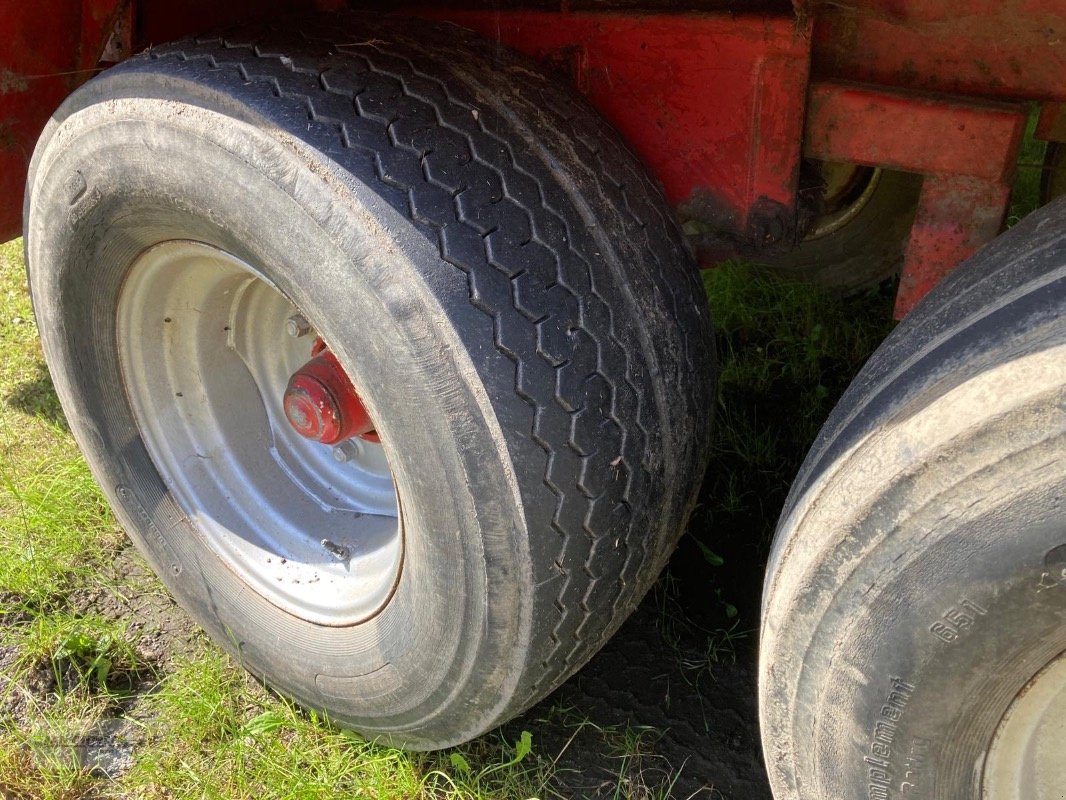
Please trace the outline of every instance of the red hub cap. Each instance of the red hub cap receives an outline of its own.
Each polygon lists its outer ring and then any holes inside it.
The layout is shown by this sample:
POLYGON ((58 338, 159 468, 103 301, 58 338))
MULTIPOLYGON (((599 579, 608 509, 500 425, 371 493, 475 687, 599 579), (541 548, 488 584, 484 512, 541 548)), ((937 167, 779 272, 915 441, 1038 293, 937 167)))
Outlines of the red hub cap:
POLYGON ((312 347, 312 358, 291 377, 283 401, 285 415, 292 427, 302 436, 331 446, 355 436, 372 441, 379 441, 372 422, 355 389, 335 356, 319 337, 312 347))

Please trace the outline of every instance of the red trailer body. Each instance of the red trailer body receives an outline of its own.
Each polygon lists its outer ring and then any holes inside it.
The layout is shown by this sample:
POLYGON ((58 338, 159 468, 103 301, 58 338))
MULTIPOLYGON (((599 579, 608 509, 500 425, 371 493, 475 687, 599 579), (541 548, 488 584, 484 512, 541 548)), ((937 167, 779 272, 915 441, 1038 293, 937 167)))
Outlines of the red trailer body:
MULTIPOLYGON (((787 249, 797 241, 797 192, 801 157, 884 166, 927 176, 904 264, 896 315, 901 316, 950 269, 998 233, 1004 217, 1028 102, 1041 106, 1040 134, 1050 139, 1066 139, 1060 103, 1066 102, 1066 8, 1050 0, 952 3, 945 0, 866 0, 847 8, 803 2, 777 13, 693 10, 548 10, 412 7, 401 11, 455 21, 566 71, 575 84, 619 130, 665 188, 707 266, 724 257, 787 249)), ((32 145, 48 117, 66 94, 106 64, 155 43, 235 21, 306 8, 336 8, 335 2, 197 2, 176 7, 153 0, 47 0, 48 10, 11 3, 0 10, 0 31, 9 45, 0 58, 0 237, 9 238, 20 232, 22 183, 32 145)))

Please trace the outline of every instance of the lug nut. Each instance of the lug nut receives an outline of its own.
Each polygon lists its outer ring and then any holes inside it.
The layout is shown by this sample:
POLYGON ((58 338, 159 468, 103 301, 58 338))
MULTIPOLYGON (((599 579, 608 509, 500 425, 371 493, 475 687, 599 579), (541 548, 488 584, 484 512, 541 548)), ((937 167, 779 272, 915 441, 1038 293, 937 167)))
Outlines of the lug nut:
POLYGON ((286 331, 289 336, 295 338, 300 338, 308 334, 311 330, 311 326, 308 320, 301 314, 296 314, 286 319, 286 331))
POLYGON ((332 451, 333 457, 337 462, 346 463, 357 458, 360 450, 359 445, 353 440, 345 440, 333 447, 332 451))

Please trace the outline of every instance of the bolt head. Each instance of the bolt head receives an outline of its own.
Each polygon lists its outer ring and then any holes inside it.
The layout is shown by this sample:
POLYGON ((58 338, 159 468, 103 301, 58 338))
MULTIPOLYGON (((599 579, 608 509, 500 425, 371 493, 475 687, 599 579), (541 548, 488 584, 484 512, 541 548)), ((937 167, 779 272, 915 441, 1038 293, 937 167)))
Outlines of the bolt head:
POLYGON ((311 326, 308 320, 301 314, 296 314, 289 317, 286 321, 286 331, 289 336, 295 338, 299 338, 308 334, 311 330, 311 326))
POLYGON ((340 463, 347 463, 355 459, 359 453, 359 446, 354 440, 346 440, 333 447, 332 452, 333 458, 340 463))

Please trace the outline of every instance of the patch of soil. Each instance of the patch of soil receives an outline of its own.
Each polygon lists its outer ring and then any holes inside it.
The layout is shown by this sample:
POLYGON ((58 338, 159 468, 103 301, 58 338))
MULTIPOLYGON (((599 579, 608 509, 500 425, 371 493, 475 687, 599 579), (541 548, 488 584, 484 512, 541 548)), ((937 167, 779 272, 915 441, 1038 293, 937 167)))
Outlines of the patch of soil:
POLYGON ((19 649, 16 645, 5 644, 0 647, 0 719, 13 721, 17 725, 28 722, 36 717, 39 704, 53 692, 56 686, 56 676, 49 663, 35 663, 24 665, 17 669, 20 653, 19 649))
POLYGON ((74 592, 68 600, 75 613, 127 622, 127 641, 134 644, 136 667, 132 672, 111 673, 107 683, 115 695, 109 695, 105 716, 92 723, 72 718, 69 730, 58 732, 52 722, 46 730, 41 728, 42 712, 60 701, 61 695, 80 691, 96 694, 100 689, 67 660, 25 659, 16 644, 0 643, 0 723, 24 739, 29 751, 50 762, 67 760, 102 778, 116 777, 131 767, 136 746, 144 737, 144 727, 132 724, 140 700, 151 692, 176 659, 193 655, 206 638, 199 628, 165 591, 132 545, 120 551, 99 585, 74 592))
POLYGON ((121 595, 102 586, 82 591, 72 599, 77 610, 83 613, 93 612, 107 619, 128 621, 129 640, 136 642, 135 650, 138 660, 148 665, 150 671, 157 673, 166 672, 175 661, 193 655, 206 639, 205 634, 160 584, 148 566, 132 546, 128 546, 116 556, 106 577, 107 581, 121 587, 121 595))

